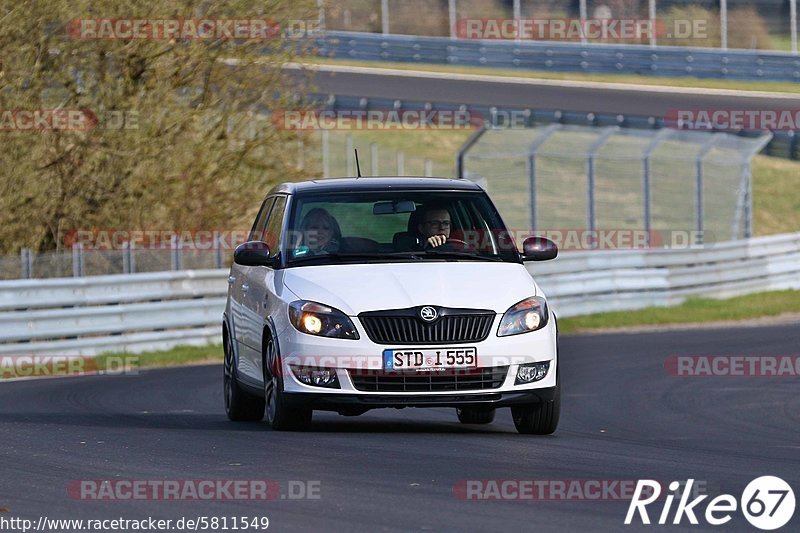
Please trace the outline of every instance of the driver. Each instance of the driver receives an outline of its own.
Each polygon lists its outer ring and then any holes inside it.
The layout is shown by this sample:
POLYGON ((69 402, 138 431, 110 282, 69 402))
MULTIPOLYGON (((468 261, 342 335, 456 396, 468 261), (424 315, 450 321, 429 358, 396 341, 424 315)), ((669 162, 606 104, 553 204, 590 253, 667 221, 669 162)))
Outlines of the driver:
POLYGON ((424 246, 434 248, 444 245, 450 236, 451 226, 451 218, 450 213, 446 206, 438 204, 424 206, 424 213, 417 228, 423 238, 424 246))

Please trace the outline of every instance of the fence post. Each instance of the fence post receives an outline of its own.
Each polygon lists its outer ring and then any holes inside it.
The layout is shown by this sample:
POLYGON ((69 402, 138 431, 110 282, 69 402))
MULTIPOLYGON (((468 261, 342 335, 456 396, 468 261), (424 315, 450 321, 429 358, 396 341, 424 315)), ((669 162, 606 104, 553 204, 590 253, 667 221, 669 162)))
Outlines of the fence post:
POLYGON ((521 33, 520 29, 521 23, 520 21, 522 17, 521 14, 521 0, 513 0, 513 16, 515 20, 516 28, 516 32, 515 41, 520 43, 521 39, 521 33))
POLYGON ((381 0, 381 6, 382 28, 382 32, 384 35, 389 34, 389 7, 388 0, 381 0))
POLYGON ((404 152, 400 151, 396 151, 396 163, 397 167, 396 170, 398 176, 405 176, 404 161, 404 152))
MULTIPOLYGON (((611 126, 604 129, 599 136, 589 147, 587 151, 587 218, 588 230, 590 234, 596 230, 596 211, 595 178, 595 157, 600 148, 604 145, 611 135, 620 129, 618 126, 611 126)), ((591 248, 594 248, 594 241, 591 248)))
POLYGON ((21 248, 21 277, 24 279, 31 279, 33 276, 32 253, 30 248, 21 248))
POLYGON ((424 176, 429 177, 433 176, 433 163, 431 159, 425 159, 424 164, 424 176))
POLYGON ((793 54, 797 54, 798 50, 797 45, 797 17, 796 0, 790 0, 790 23, 791 45, 791 49, 793 54))
POLYGON ((83 255, 83 250, 82 243, 73 243, 72 248, 72 255, 73 277, 82 277, 84 272, 83 255))
POLYGON ((181 248, 178 239, 178 235, 173 235, 170 242, 171 256, 171 268, 173 271, 182 270, 182 259, 181 248))
POLYGON ((317 0, 319 27, 322 32, 325 32, 326 28, 325 21, 325 17, 324 0, 317 0))
POLYGON ((649 0, 649 22, 648 26, 650 29, 650 47, 657 47, 657 37, 656 32, 658 26, 656 22, 656 0, 649 0))
POLYGON ((464 178, 464 160, 467 152, 480 138, 487 130, 485 123, 483 123, 479 129, 474 132, 458 150, 456 158, 456 173, 455 178, 464 178))
MULTIPOLYGON (((581 25, 585 24, 586 19, 588 18, 587 13, 587 9, 586 0, 579 0, 579 16, 581 20, 581 25)), ((581 44, 585 45, 587 42, 586 36, 584 31, 581 31, 581 44)))
POLYGON ((457 29, 456 27, 457 21, 456 0, 448 0, 448 12, 450 32, 450 39, 457 39, 457 29))
POLYGON ((345 140, 346 147, 345 148, 346 172, 347 176, 355 176, 354 163, 354 150, 352 134, 348 133, 345 140))
POLYGON ((221 247, 218 243, 215 247, 215 268, 219 269, 224 267, 223 266, 223 258, 222 249, 221 247))
POLYGON ((720 27, 721 35, 721 50, 727 50, 727 32, 728 28, 727 5, 727 0, 720 0, 720 19, 721 29, 720 27))
POLYGON ((532 232, 536 230, 538 225, 536 174, 536 152, 547 139, 562 127, 558 124, 549 124, 543 131, 531 144, 528 148, 528 153, 527 166, 529 182, 529 193, 530 211, 529 220, 532 232))
POLYGON ((305 170, 305 147, 303 139, 298 139, 298 147, 297 170, 305 170))
POLYGON ((326 178, 330 177, 330 149, 329 142, 330 142, 328 130, 323 130, 321 136, 322 134, 322 148, 323 170, 323 177, 326 178))
POLYGON ((122 242, 122 269, 124 274, 131 274, 130 265, 130 251, 131 245, 130 241, 122 242))
POLYGON ((378 176, 379 174, 378 155, 379 157, 378 144, 374 142, 370 144, 371 174, 373 176, 378 176))

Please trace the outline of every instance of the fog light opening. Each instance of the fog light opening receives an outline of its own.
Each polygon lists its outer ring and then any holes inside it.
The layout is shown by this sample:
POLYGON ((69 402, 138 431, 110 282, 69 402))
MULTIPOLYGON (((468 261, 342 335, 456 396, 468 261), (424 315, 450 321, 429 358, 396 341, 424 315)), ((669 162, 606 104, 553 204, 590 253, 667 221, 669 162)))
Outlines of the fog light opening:
POLYGON ((531 383, 542 380, 547 374, 549 370, 550 362, 542 362, 520 365, 518 370, 515 384, 524 384, 531 383))
POLYGON ((296 366, 292 365, 291 368, 294 375, 300 382, 306 385, 331 388, 340 388, 337 374, 335 369, 327 368, 322 368, 306 366, 296 366))

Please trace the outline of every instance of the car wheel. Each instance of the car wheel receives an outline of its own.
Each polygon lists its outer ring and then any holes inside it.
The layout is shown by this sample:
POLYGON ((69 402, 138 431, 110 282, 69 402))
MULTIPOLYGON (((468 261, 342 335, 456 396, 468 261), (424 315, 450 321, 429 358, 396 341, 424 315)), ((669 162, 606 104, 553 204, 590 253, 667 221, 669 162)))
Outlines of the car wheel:
POLYGON ((545 401, 533 404, 526 404, 512 407, 512 417, 517 431, 522 434, 548 435, 554 433, 559 423, 560 411, 560 380, 557 375, 557 383, 555 388, 553 400, 545 401))
POLYGON ((265 403, 264 399, 253 395, 243 390, 237 381, 237 372, 232 344, 229 334, 224 346, 224 368, 223 387, 225 410, 229 419, 233 421, 259 421, 263 419, 265 411, 265 403))
POLYGON ((278 361, 277 346, 271 337, 267 342, 265 358, 265 390, 266 416, 267 422, 273 430, 281 431, 292 430, 302 430, 310 424, 312 417, 312 410, 288 406, 283 391, 282 367, 278 361))
POLYGON ((460 422, 466 424, 488 424, 493 422, 497 411, 493 408, 469 407, 456 408, 457 415, 460 422))

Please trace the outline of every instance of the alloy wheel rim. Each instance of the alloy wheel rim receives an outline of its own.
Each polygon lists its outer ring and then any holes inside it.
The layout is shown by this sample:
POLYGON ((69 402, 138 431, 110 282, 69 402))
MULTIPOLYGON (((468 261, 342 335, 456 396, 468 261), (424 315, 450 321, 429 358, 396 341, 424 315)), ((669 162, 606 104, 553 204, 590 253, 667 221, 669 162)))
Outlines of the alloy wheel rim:
MULTIPOLYGON (((268 420, 270 423, 275 420, 276 409, 275 398, 277 383, 277 378, 273 375, 271 375, 270 379, 265 381, 265 386, 266 412, 268 420)), ((267 346, 267 356, 266 361, 271 369, 274 353, 274 343, 270 340, 267 346)))
POLYGON ((226 348, 224 368, 224 397, 226 410, 230 410, 232 391, 232 386, 231 382, 232 378, 232 355, 230 344, 230 340, 226 344, 226 348))

